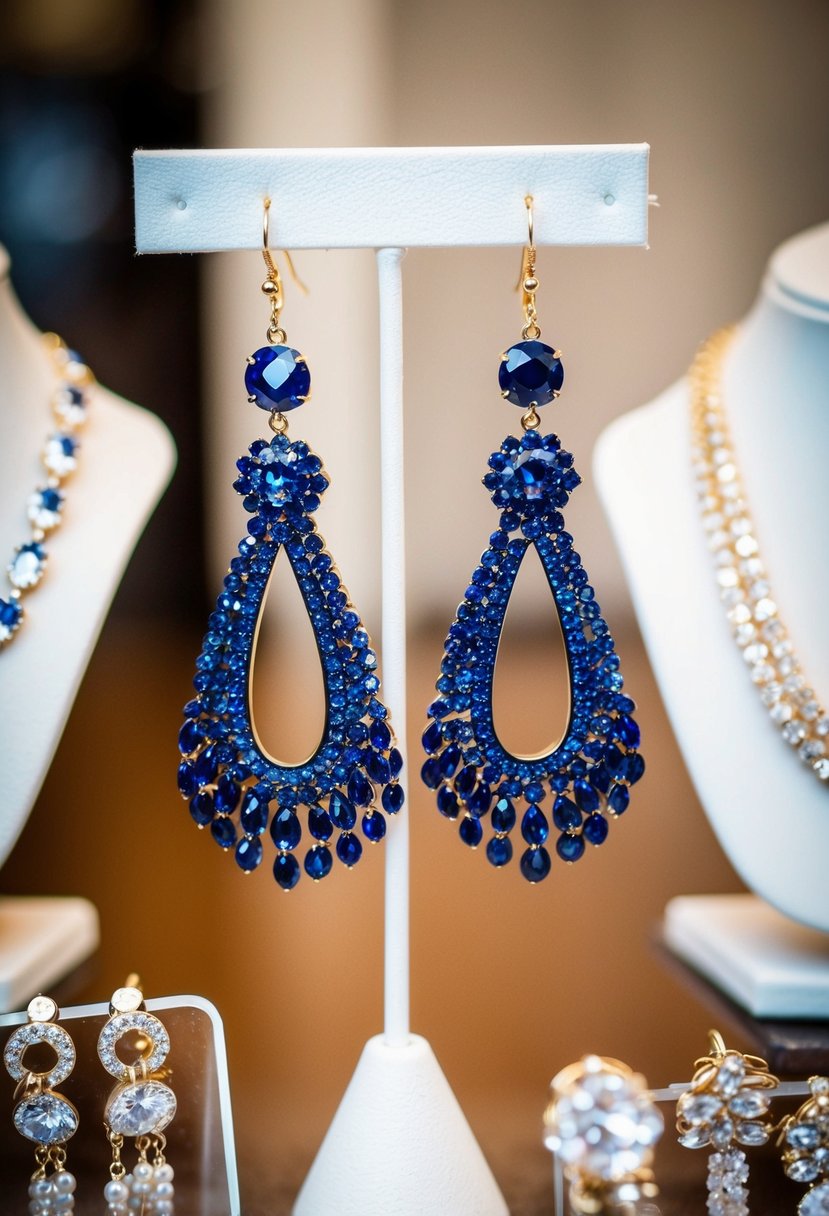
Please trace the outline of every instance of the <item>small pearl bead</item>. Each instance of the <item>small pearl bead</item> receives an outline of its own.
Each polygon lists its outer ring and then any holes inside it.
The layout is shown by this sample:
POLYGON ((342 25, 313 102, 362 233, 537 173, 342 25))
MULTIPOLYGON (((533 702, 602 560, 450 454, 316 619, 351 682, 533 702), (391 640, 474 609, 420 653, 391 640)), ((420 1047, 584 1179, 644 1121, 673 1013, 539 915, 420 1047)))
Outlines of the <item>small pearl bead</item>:
POLYGON ((123 1203, 129 1198, 129 1189, 124 1181, 114 1179, 107 1183, 104 1189, 104 1198, 110 1203, 123 1203))
POLYGON ((156 1205, 156 1210, 157 1216, 173 1216, 173 1203, 169 1200, 160 1200, 156 1205))
POLYGON ((174 1171, 172 1165, 165 1163, 157 1167, 156 1168, 155 1173, 156 1179, 160 1182, 172 1182, 174 1177, 174 1171))
POLYGON ((68 1171, 63 1170, 57 1173, 53 1179, 53 1185, 58 1193, 64 1195, 73 1193, 76 1188, 76 1178, 68 1171))
POLYGON ((172 1182, 157 1182, 155 1193, 158 1199, 172 1199, 174 1196, 174 1187, 172 1182))
POLYGON ((50 1198, 54 1193, 52 1181, 44 1178, 35 1180, 30 1184, 29 1191, 30 1198, 40 1200, 50 1198))
POLYGON ((153 1174, 153 1168, 148 1162, 140 1161, 134 1166, 133 1175, 136 1181, 151 1181, 153 1174))

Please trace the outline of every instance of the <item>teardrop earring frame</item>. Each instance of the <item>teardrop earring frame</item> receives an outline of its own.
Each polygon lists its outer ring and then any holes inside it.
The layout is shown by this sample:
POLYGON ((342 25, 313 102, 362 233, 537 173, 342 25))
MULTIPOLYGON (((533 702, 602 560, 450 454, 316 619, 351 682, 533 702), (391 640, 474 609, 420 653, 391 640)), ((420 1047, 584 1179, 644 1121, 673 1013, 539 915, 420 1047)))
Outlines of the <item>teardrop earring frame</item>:
POLYGON ((248 873, 260 866, 264 855, 262 837, 268 827, 277 851, 273 876, 282 890, 292 890, 304 872, 317 881, 331 872, 334 854, 349 869, 363 855, 362 839, 377 844, 386 834, 386 816, 399 812, 405 799, 398 779, 403 763, 380 692, 376 653, 313 518, 329 482, 320 459, 303 440, 289 440, 287 413, 305 403, 310 395, 310 374, 303 355, 288 345, 280 320, 283 298, 281 277, 268 245, 269 200, 265 201, 262 253, 268 272, 261 289, 271 305, 266 345, 249 357, 245 380, 249 401, 268 412, 272 439, 257 439, 237 464, 239 475, 234 485, 250 518, 208 624, 194 682, 196 697, 187 703, 179 740, 178 786, 198 827, 209 827, 214 840, 248 873), (325 727, 316 750, 303 764, 284 764, 267 753, 254 728, 252 709, 253 661, 261 616, 277 557, 283 549, 300 589, 320 657, 325 693, 325 727), (304 839, 308 845, 301 868, 295 853, 304 839), (303 805, 308 811, 304 826, 297 812, 303 805))
POLYGON ((552 869, 547 844, 552 826, 557 832, 555 851, 566 862, 576 862, 585 852, 586 844, 601 845, 608 835, 608 820, 626 812, 630 788, 644 773, 633 701, 625 694, 615 645, 570 534, 564 530, 563 510, 581 479, 556 434, 541 435, 539 408, 558 397, 565 377, 560 352, 542 342, 535 301, 538 284, 531 195, 526 197, 529 239, 522 257, 521 287, 525 322, 521 340, 502 354, 498 377, 502 396, 522 408, 522 437, 509 435, 490 457, 483 483, 500 512, 499 525, 472 576, 447 637, 435 701, 430 706, 422 742, 428 757, 420 771, 425 784, 435 791, 438 811, 458 824, 461 841, 475 849, 483 840, 486 815, 493 833, 486 843, 486 857, 496 869, 507 865, 514 855, 511 834, 521 813, 520 834, 526 847, 520 858, 520 872, 531 884, 544 880, 552 869), (515 755, 503 746, 494 727, 493 683, 499 643, 515 578, 531 544, 536 548, 558 613, 567 657, 570 686, 570 710, 564 737, 552 748, 532 758, 515 755), (552 795, 550 818, 541 804, 552 795))

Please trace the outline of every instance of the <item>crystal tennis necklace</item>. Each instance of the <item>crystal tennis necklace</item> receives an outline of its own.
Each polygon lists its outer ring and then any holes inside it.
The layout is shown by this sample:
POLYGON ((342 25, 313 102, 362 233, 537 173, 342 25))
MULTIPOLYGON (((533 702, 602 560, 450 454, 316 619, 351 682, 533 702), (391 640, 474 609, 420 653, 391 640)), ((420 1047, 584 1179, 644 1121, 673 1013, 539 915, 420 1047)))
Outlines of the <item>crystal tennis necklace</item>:
POLYGON ((761 700, 784 739, 821 781, 829 781, 829 716, 805 678, 787 630, 778 613, 743 488, 723 404, 721 381, 723 360, 736 331, 733 327, 716 332, 699 350, 689 372, 694 466, 704 528, 715 560, 717 582, 728 619, 761 700))
POLYGON ((41 463, 45 473, 44 483, 35 488, 27 501, 27 515, 31 530, 29 539, 16 548, 7 567, 7 576, 11 589, 6 598, 0 597, 0 651, 11 642, 26 617, 21 598, 38 585, 44 575, 48 554, 44 542, 46 534, 56 528, 61 522, 65 498, 61 488, 63 482, 77 467, 79 445, 75 434, 86 420, 89 388, 95 381, 90 369, 54 334, 44 334, 43 340, 55 367, 58 382, 52 398, 52 408, 57 428, 48 435, 41 452, 41 463))

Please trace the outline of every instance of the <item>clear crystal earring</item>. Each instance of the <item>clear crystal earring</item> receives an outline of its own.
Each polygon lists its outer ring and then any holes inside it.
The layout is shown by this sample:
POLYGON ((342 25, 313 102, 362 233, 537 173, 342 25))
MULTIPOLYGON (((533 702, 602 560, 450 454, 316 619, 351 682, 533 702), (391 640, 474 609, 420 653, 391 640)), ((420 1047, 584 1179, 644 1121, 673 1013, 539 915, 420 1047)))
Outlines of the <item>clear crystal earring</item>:
POLYGON ((773 1129, 771 1121, 766 1118, 771 1100, 769 1091, 778 1085, 778 1079, 770 1073, 765 1059, 727 1049, 718 1031, 710 1031, 710 1054, 695 1061, 695 1071, 689 1088, 677 1101, 677 1126, 679 1144, 692 1149, 707 1147, 714 1149, 708 1160, 709 1209, 717 1211, 722 1216, 748 1216, 748 1163, 742 1146, 758 1146, 766 1143, 773 1129))
POLYGON ((76 1179, 66 1168, 66 1144, 79 1128, 78 1112, 69 1100, 55 1091, 72 1073, 76 1060, 75 1046, 68 1032, 56 1023, 60 1012, 53 999, 41 995, 32 1000, 28 1007, 29 1022, 12 1033, 4 1051, 4 1063, 9 1074, 17 1083, 13 1120, 16 1130, 23 1136, 37 1145, 35 1155, 37 1166, 29 1185, 29 1213, 33 1216, 49 1216, 54 1213, 73 1213, 76 1179), (25 1059, 28 1048, 44 1044, 53 1051, 56 1058, 50 1069, 37 1073, 26 1066, 25 1059))
POLYGON ((239 476, 234 485, 251 517, 208 624, 194 682, 197 696, 185 706, 185 722, 180 733, 178 787, 199 827, 208 827, 221 848, 234 851, 238 866, 249 873, 263 860, 262 836, 268 827, 277 852, 272 872, 279 887, 291 891, 302 875, 296 851, 305 840, 304 871, 316 881, 330 873, 334 853, 347 868, 356 864, 363 852, 361 837, 374 844, 386 834, 386 818, 402 809, 404 794, 397 780, 403 765, 379 691, 376 654, 312 517, 329 483, 319 458, 303 441, 288 439, 286 413, 302 405, 310 394, 310 373, 302 354, 288 345, 279 321, 283 298, 280 275, 268 247, 269 199, 265 202, 263 255, 269 273, 262 287, 271 308, 266 345, 249 357, 245 380, 250 402, 267 411, 273 438, 256 440, 237 464, 239 476), (316 751, 303 765, 284 764, 267 753, 253 726, 250 691, 259 622, 275 561, 282 550, 298 582, 321 658, 326 702, 325 729, 316 751), (301 823, 297 811, 307 807, 307 826, 301 823))
POLYGON ((809 1079, 810 1096, 793 1115, 788 1116, 781 1126, 780 1140, 785 1146, 782 1157, 784 1170, 787 1176, 797 1182, 810 1185, 810 1190, 800 1199, 797 1210, 799 1216, 821 1216, 829 1210, 829 1077, 814 1076, 809 1079))
POLYGON ((449 819, 458 820, 461 840, 473 849, 483 840, 483 819, 489 812, 491 833, 485 856, 495 868, 508 864, 514 854, 510 835, 519 815, 525 849, 519 862, 522 875, 532 884, 545 879, 552 865, 546 844, 552 827, 541 803, 552 795, 552 825, 558 832, 555 851, 567 863, 581 858, 587 843, 600 846, 606 838, 610 819, 626 812, 630 788, 644 773, 633 701, 622 692, 623 681, 614 643, 570 534, 564 530, 563 508, 581 480, 556 434, 541 435, 539 409, 558 396, 565 377, 559 351, 541 342, 535 299, 537 283, 531 196, 526 197, 530 238, 523 257, 522 280, 525 322, 521 339, 502 355, 499 378, 502 396, 522 409, 523 437, 508 436, 491 456, 483 482, 501 516, 471 580, 446 640, 436 698, 430 706, 422 744, 429 757, 422 767, 422 779, 436 794, 438 810, 449 819), (498 738, 493 719, 493 679, 498 647, 509 600, 521 562, 534 544, 552 593, 566 648, 570 685, 570 715, 563 739, 540 756, 522 757, 510 753, 498 738))
POLYGON ((109 1181, 103 1189, 109 1216, 128 1216, 137 1209, 145 1216, 171 1216, 174 1202, 173 1170, 165 1158, 166 1139, 164 1133, 176 1114, 177 1102, 174 1092, 166 1083, 170 1074, 164 1066, 170 1049, 169 1035, 161 1021, 147 1011, 137 976, 130 976, 125 986, 116 990, 110 1001, 110 1017, 99 1034, 97 1049, 101 1063, 117 1083, 107 1099, 104 1120, 112 1152, 109 1181), (126 1137, 134 1138, 138 1157, 130 1173, 121 1159, 126 1137), (121 1051, 132 1050, 134 1059, 129 1065, 125 1063, 117 1048, 126 1037, 131 1040, 121 1051))

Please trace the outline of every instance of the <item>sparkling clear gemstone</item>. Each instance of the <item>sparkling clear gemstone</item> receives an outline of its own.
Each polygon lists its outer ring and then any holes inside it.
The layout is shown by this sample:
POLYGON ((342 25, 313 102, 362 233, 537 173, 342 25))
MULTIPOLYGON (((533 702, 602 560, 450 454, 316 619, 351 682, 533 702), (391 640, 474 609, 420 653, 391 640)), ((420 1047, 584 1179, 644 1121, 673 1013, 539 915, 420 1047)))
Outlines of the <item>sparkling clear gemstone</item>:
POLYGON ((819 1175, 819 1169, 815 1162, 809 1157, 795 1159, 789 1163, 784 1167, 786 1175, 795 1181, 802 1183, 808 1183, 816 1180, 819 1175))
POLYGON ((810 1150, 817 1148, 822 1140, 820 1130, 815 1123, 807 1122, 796 1122, 786 1131, 786 1142, 795 1149, 810 1150))
POLYGON ((748 557, 754 554, 758 551, 758 545, 756 539, 749 533, 738 538, 735 543, 734 547, 737 553, 742 557, 748 557))
POLYGON ((793 716, 794 711, 789 703, 784 701, 779 701, 770 708, 770 716, 776 725, 782 725, 790 721, 793 716))
POLYGON ((153 1080, 146 1080, 120 1087, 115 1090, 107 1105, 105 1115, 107 1122, 115 1133, 130 1136, 136 1136, 163 1131, 170 1123, 176 1112, 176 1099, 172 1090, 161 1082, 153 1080))
POLYGON ((814 762, 813 769, 818 778, 822 780, 829 780, 829 759, 824 758, 814 762))
POLYGON ((679 1136, 679 1143, 685 1147, 694 1149, 707 1146, 710 1142, 710 1129, 706 1126, 699 1126, 690 1129, 679 1136))
POLYGON ((824 1182, 815 1187, 805 1195, 798 1205, 798 1216, 829 1216, 829 1182, 824 1182))
POLYGON ((40 580, 44 572, 46 556, 43 546, 36 542, 29 542, 18 547, 7 569, 10 583, 17 589, 22 590, 34 587, 40 580))
POLYGON ((769 1137, 769 1131, 762 1123, 747 1121, 737 1122, 734 1134, 739 1143, 750 1145, 760 1145, 765 1144, 769 1137))
POLYGON ((729 1109, 732 1113, 741 1117, 750 1119, 766 1113, 769 1107, 770 1099, 765 1091, 757 1089, 744 1089, 735 1096, 729 1103, 729 1109))
POLYGON ((798 720, 794 720, 785 723, 781 730, 783 738, 790 744, 795 745, 805 738, 806 732, 806 725, 798 720))
POLYGON ((781 684, 776 682, 772 682, 764 686, 760 691, 760 698, 764 705, 771 706, 781 697, 783 689, 781 684))
POLYGON ((821 736, 829 735, 829 717, 825 716, 821 716, 817 721, 815 725, 815 733, 821 736))
POLYGON ((822 740, 808 739, 798 748, 798 754, 802 760, 807 762, 817 759, 825 754, 826 746, 822 740))
POLYGON ((15 1126, 19 1133, 33 1142, 50 1145, 65 1143, 78 1129, 78 1116, 71 1104, 66 1100, 47 1090, 22 1101, 15 1107, 13 1118, 15 1126))
POLYGON ((710 1129, 711 1142, 715 1148, 723 1149, 728 1147, 734 1134, 734 1124, 732 1120, 726 1117, 722 1117, 715 1120, 710 1129))
POLYGON ((119 1013, 110 1018, 99 1035, 97 1048, 99 1057, 107 1071, 113 1076, 120 1079, 128 1076, 128 1067, 118 1056, 116 1046, 120 1039, 130 1031, 141 1031, 151 1043, 150 1052, 144 1056, 144 1064, 148 1074, 157 1071, 163 1063, 170 1049, 170 1042, 168 1032, 160 1020, 148 1012, 140 1011, 119 1013))
POLYGON ((698 1094, 688 1093, 683 1095, 678 1104, 679 1110, 682 1115, 689 1123, 697 1125, 708 1122, 721 1111, 723 1104, 722 1099, 714 1094, 698 1094))
POLYGON ((144 1001, 143 993, 135 986, 126 986, 116 990, 113 994, 110 1001, 111 1009, 116 1012, 131 1012, 140 1009, 144 1001))
POLYGON ((27 1014, 31 1022, 35 1022, 46 1023, 54 1021, 58 1015, 58 1008, 54 1000, 47 996, 39 995, 29 1003, 27 1010, 27 1014))
POLYGON ((745 1063, 742 1057, 736 1053, 726 1055, 716 1074, 715 1086, 717 1090, 727 1097, 733 1096, 738 1090, 745 1076, 745 1063))
POLYGON ((754 613, 755 619, 759 622, 763 622, 777 615, 777 607, 774 601, 767 597, 763 597, 755 604, 754 613))

